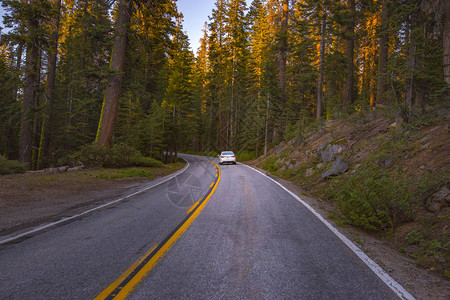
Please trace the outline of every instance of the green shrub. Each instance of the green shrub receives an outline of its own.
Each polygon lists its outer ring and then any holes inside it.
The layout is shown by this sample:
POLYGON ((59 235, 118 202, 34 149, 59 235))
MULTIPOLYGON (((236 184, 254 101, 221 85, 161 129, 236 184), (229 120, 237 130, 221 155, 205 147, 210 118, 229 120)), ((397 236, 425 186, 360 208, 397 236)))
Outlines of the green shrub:
POLYGON ((419 244, 423 239, 423 233, 417 230, 412 230, 406 235, 405 239, 409 245, 419 244))
POLYGON ((149 157, 145 157, 137 150, 123 143, 112 145, 112 148, 100 147, 94 144, 84 146, 76 153, 71 157, 70 161, 75 165, 81 163, 86 167, 90 168, 95 167, 119 168, 136 166, 151 167, 158 167, 162 166, 162 162, 149 157))
POLYGON ((0 175, 14 174, 17 173, 24 173, 27 169, 26 164, 20 163, 18 161, 14 160, 9 160, 4 157, 5 156, 0 155, 0 175))
POLYGON ((162 162, 153 158, 140 156, 142 157, 135 157, 133 163, 134 166, 149 167, 160 167, 164 164, 162 162))
POLYGON ((375 166, 370 166, 347 178, 336 178, 327 192, 328 196, 337 200, 338 207, 344 216, 348 218, 352 224, 370 230, 383 231, 392 229, 400 223, 413 220, 418 204, 414 199, 414 194, 410 191, 410 187, 406 179, 404 179, 401 173, 397 170, 397 175, 392 175, 390 171, 385 170, 381 170, 375 166))
POLYGON ((280 167, 280 165, 278 161, 278 157, 274 156, 270 156, 272 157, 268 157, 261 165, 261 166, 263 169, 268 171, 271 172, 277 171, 280 167))
POLYGON ((244 151, 246 150, 238 152, 237 157, 238 161, 239 161, 243 162, 252 160, 256 159, 256 153, 253 151, 244 151))
POLYGON ((106 147, 100 147, 94 144, 90 144, 82 146, 80 150, 71 156, 69 160, 72 165, 76 165, 81 164, 88 168, 96 167, 100 167, 104 166, 108 150, 106 147))

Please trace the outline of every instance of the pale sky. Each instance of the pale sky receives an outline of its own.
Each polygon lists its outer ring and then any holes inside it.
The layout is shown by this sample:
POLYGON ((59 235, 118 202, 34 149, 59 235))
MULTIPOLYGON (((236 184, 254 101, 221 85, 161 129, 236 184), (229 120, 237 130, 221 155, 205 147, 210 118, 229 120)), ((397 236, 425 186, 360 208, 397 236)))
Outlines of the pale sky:
MULTIPOLYGON (((191 48, 196 55, 197 50, 200 45, 199 40, 203 35, 202 30, 204 27, 204 23, 209 21, 207 17, 212 15, 212 11, 215 7, 216 0, 177 0, 178 10, 183 13, 184 17, 184 21, 183 26, 184 30, 189 37, 191 48)), ((247 6, 248 8, 253 0, 246 0, 247 6)))
MULTIPOLYGON (((3 21, 4 10, 2 6, 0 4, 0 27, 3 28, 4 28, 3 21)), ((6 32, 2 29, 1 33, 2 33, 6 32)))

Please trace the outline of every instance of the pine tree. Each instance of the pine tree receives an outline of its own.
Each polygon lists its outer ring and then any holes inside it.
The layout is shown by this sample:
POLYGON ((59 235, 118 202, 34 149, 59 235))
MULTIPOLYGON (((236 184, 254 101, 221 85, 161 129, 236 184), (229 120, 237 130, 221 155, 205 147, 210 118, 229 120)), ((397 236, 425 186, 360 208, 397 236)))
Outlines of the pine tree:
POLYGON ((132 0, 119 0, 118 7, 118 14, 110 68, 113 73, 109 76, 100 118, 96 140, 99 146, 111 146, 113 136, 118 104, 122 85, 123 72, 126 54, 128 29, 132 11, 132 0))
MULTIPOLYGON (((382 104, 384 101, 383 97, 384 97, 386 83, 387 77, 386 71, 388 56, 388 51, 389 33, 388 28, 390 12, 390 6, 391 4, 389 0, 383 0, 382 2, 380 26, 379 50, 378 65, 378 81, 377 96, 376 98, 378 103, 382 104)), ((374 106, 374 102, 370 102, 370 106, 374 106)))
POLYGON ((346 68, 346 80, 344 100, 343 102, 345 111, 348 111, 348 105, 354 103, 353 95, 354 83, 353 78, 354 74, 354 38, 355 16, 355 0, 347 0, 348 11, 348 15, 346 17, 348 23, 345 30, 345 38, 346 44, 345 48, 346 68))
POLYGON ((43 117, 37 162, 37 169, 39 169, 46 164, 42 161, 48 158, 49 154, 49 147, 52 124, 53 119, 52 115, 54 114, 52 109, 54 100, 56 78, 57 56, 59 35, 61 0, 53 0, 53 15, 51 19, 52 31, 49 43, 47 75, 47 80, 45 98, 46 110, 43 117))

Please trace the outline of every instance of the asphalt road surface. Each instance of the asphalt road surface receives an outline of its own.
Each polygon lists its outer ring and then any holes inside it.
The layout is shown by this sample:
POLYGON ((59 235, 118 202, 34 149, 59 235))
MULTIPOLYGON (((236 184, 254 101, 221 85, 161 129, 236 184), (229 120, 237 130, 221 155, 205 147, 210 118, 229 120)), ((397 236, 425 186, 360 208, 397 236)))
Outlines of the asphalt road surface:
POLYGON ((0 237, 0 299, 110 299, 127 297, 131 299, 383 299, 413 298, 376 266, 371 268, 355 252, 354 245, 348 245, 309 209, 291 194, 269 178, 243 164, 219 166, 198 156, 182 155, 190 163, 176 175, 142 186, 141 191, 133 191, 133 195, 100 208, 48 227, 42 227, 18 239, 11 237, 0 237))

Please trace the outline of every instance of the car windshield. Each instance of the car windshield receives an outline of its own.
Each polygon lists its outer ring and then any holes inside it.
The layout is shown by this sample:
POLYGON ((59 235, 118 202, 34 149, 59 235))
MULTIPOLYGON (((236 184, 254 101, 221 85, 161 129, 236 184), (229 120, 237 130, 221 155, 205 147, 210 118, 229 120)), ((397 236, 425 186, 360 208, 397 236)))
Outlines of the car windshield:
POLYGON ((222 152, 222 155, 234 155, 234 153, 232 152, 222 152))

